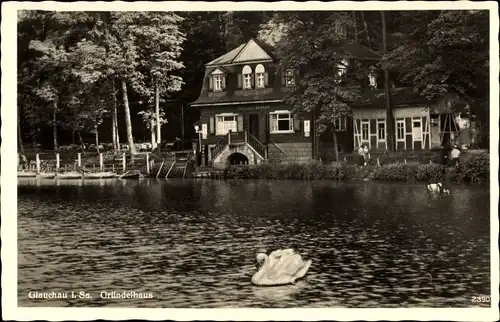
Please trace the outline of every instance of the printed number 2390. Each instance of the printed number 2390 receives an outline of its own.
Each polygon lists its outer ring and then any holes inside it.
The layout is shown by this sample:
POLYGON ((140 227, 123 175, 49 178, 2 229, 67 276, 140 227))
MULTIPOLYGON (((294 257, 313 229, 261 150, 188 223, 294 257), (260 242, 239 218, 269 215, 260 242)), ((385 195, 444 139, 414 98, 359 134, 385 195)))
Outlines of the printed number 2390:
POLYGON ((489 303, 490 301, 490 296, 472 296, 471 301, 471 302, 476 303, 489 303))

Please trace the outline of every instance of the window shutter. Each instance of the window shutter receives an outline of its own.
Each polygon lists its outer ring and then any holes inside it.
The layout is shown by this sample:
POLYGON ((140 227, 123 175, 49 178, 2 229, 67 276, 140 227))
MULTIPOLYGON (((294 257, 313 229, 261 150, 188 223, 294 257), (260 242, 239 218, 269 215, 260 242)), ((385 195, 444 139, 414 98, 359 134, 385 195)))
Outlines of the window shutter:
POLYGON ((297 116, 296 115, 293 119, 294 123, 294 131, 300 131, 301 123, 301 119, 297 116))
POLYGON ((215 132, 215 120, 214 116, 210 116, 209 123, 209 132, 210 134, 214 134, 215 132))
POLYGON ((213 77, 211 76, 209 76, 209 90, 213 90, 213 77))
POLYGON ((238 114, 237 121, 237 126, 238 132, 243 132, 244 126, 243 128, 244 123, 243 116, 242 114, 238 114))
POLYGON ((227 75, 222 75, 222 89, 225 89, 226 87, 226 81, 227 75))
POLYGON ((281 69, 280 71, 281 75, 281 84, 282 86, 286 86, 286 71, 285 69, 281 69))
POLYGON ((239 72, 237 76, 238 80, 238 88, 242 88, 242 74, 240 73, 239 72))
POLYGON ((255 77, 256 75, 257 74, 253 73, 250 78, 251 80, 251 87, 254 88, 255 86, 255 77))
POLYGON ((264 75, 264 83, 265 87, 268 87, 269 83, 269 79, 268 72, 265 72, 264 75))

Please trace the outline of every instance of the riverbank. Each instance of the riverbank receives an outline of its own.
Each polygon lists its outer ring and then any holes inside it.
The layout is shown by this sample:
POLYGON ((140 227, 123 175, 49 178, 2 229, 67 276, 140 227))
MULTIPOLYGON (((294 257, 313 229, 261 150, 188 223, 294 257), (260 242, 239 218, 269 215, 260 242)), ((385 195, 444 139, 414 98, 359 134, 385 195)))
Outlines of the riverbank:
POLYGON ((426 164, 397 162, 380 165, 361 166, 344 162, 339 162, 327 164, 317 162, 305 164, 265 163, 249 166, 230 166, 224 170, 224 178, 233 179, 310 180, 327 180, 360 181, 364 180, 413 182, 418 181, 429 182, 434 181, 446 181, 458 183, 486 183, 489 179, 489 153, 480 153, 471 156, 456 166, 447 167, 436 163, 430 163, 426 164))

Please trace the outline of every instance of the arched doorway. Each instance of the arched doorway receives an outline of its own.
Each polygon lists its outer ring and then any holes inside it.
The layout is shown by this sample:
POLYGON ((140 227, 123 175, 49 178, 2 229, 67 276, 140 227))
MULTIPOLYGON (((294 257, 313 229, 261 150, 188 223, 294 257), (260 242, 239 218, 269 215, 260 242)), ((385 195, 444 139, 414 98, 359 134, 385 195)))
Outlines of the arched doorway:
POLYGON ((236 153, 232 153, 228 158, 228 163, 231 165, 248 165, 249 161, 247 157, 244 154, 237 152, 236 153))

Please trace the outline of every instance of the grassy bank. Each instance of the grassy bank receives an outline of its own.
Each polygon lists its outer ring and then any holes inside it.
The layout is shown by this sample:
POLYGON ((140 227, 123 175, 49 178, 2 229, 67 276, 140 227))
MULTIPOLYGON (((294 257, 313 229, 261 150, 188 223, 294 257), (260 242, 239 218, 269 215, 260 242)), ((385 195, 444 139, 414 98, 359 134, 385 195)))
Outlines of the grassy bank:
POLYGON ((397 162, 380 165, 371 165, 364 167, 344 162, 325 164, 318 162, 303 164, 266 163, 250 166, 232 166, 225 169, 224 176, 229 179, 262 179, 315 180, 334 180, 355 181, 368 179, 382 181, 395 181, 412 182, 421 181, 425 182, 436 181, 468 182, 473 183, 483 183, 489 181, 489 153, 480 153, 471 156, 456 167, 449 167, 447 171, 444 165, 433 163, 422 164, 418 163, 407 163, 397 162))

